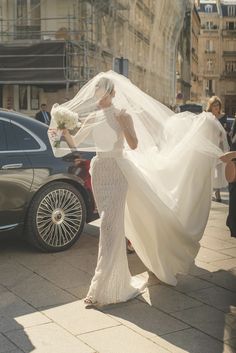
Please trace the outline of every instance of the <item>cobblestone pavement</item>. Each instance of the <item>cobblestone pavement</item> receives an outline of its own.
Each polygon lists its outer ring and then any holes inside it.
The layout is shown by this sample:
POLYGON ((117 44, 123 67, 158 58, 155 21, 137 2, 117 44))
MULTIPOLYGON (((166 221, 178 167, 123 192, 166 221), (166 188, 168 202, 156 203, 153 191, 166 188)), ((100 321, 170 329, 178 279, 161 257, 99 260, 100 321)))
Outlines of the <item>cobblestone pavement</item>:
POLYGON ((236 351, 236 239, 231 238, 225 224, 227 212, 227 194, 225 194, 225 204, 213 202, 210 217, 204 236, 201 241, 201 249, 188 276, 180 276, 177 287, 172 287, 159 282, 153 275, 149 273, 135 254, 128 255, 130 267, 133 274, 149 277, 149 288, 143 295, 131 301, 98 309, 85 309, 82 299, 86 293, 96 264, 98 237, 98 221, 87 226, 81 238, 73 248, 63 253, 51 254, 44 254, 36 252, 18 239, 0 239, 0 353, 38 352, 43 353, 163 353, 171 352, 210 353, 232 353, 236 351))

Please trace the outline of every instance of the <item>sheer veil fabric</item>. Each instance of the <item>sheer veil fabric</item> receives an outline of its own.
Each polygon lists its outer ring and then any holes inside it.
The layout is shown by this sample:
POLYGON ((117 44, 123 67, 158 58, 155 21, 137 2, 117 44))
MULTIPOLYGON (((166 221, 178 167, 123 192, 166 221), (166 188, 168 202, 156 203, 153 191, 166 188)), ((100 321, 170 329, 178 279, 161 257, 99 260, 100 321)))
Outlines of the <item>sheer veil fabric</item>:
POLYGON ((126 235, 131 241, 138 255, 147 267, 151 271, 162 281, 172 285, 176 285, 176 274, 187 272, 199 249, 199 241, 203 234, 208 219, 211 201, 213 171, 223 153, 219 147, 221 140, 226 138, 215 118, 211 113, 204 112, 198 116, 188 112, 175 114, 165 106, 143 92, 126 78, 112 71, 108 71, 97 75, 83 87, 72 100, 61 105, 55 104, 51 112, 52 118, 49 130, 49 137, 55 156, 62 156, 72 151, 64 141, 56 148, 50 131, 57 128, 58 115, 69 117, 76 113, 80 127, 71 132, 74 137, 78 151, 94 151, 98 153, 111 153, 128 181, 128 189, 125 213, 125 229, 126 235), (111 116, 117 115, 123 108, 132 119, 138 140, 138 146, 137 150, 131 150, 121 137, 115 131, 110 123, 111 116), (102 78, 107 78, 114 85, 115 93, 112 105, 106 109, 99 109, 98 101, 112 89, 107 84, 101 85, 102 78))

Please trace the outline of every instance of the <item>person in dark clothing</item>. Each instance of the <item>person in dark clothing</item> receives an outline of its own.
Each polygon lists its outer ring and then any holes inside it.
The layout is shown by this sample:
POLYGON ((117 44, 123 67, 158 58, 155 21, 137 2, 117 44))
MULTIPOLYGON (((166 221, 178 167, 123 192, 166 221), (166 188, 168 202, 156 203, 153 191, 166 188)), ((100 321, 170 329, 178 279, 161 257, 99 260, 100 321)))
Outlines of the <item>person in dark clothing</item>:
POLYGON ((232 151, 236 151, 236 114, 235 117, 231 130, 230 135, 231 133, 231 149, 232 151))
POLYGON ((38 113, 37 111, 35 118, 37 118, 35 119, 46 124, 49 125, 51 120, 51 115, 47 110, 47 106, 44 102, 42 105, 41 103, 41 109, 38 113))
MULTIPOLYGON (((230 229, 231 235, 232 237, 236 237, 236 182, 232 182, 234 183, 229 183, 229 207, 227 219, 226 224, 229 229, 230 229)), ((230 161, 231 160, 236 160, 236 150, 227 153, 220 158, 222 161, 226 163, 230 161)))
POLYGON ((231 232, 231 236, 234 237, 236 237, 236 182, 229 184, 229 211, 226 224, 229 228, 231 232))
POLYGON ((229 146, 231 146, 231 130, 229 122, 227 120, 227 116, 225 113, 219 120, 220 124, 221 123, 225 130, 226 131, 227 139, 229 146))

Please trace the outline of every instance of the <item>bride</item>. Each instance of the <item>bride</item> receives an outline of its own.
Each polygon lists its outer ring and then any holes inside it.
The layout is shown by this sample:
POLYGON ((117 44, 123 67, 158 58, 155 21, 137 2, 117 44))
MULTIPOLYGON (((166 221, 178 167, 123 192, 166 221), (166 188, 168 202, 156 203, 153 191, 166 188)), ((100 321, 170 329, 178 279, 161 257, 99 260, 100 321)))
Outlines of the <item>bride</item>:
POLYGON ((126 254, 125 235, 130 239, 138 255, 146 266, 151 271, 162 281, 171 285, 177 285, 176 274, 187 272, 199 250, 199 241, 203 234, 208 219, 211 201, 213 171, 222 153, 219 144, 221 133, 213 115, 205 112, 197 116, 188 112, 176 114, 163 105, 140 90, 126 78, 109 70, 95 77, 84 86, 72 100, 61 105, 54 105, 51 112, 52 116, 49 132, 49 138, 56 156, 62 156, 72 149, 83 151, 95 151, 96 155, 91 164, 92 186, 101 220, 99 248, 97 265, 85 303, 109 304, 128 300, 141 293, 147 283, 130 275, 126 254), (56 122, 58 117, 74 118, 76 112, 80 126, 77 132, 63 128, 64 141, 56 148, 50 132, 58 128, 56 122))

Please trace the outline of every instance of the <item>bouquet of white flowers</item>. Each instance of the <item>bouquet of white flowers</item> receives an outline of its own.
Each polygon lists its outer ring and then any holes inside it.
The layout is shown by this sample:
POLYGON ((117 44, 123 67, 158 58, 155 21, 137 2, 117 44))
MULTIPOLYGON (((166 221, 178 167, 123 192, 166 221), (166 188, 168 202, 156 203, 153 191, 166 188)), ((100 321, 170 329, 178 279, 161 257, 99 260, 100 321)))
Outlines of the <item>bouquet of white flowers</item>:
POLYGON ((54 112, 54 117, 57 127, 56 133, 54 134, 54 138, 53 147, 57 147, 56 148, 60 147, 61 138, 62 134, 62 130, 65 129, 72 130, 79 126, 80 124, 78 121, 78 114, 71 111, 63 107, 60 107, 59 109, 54 112))

